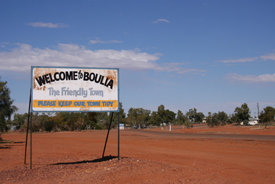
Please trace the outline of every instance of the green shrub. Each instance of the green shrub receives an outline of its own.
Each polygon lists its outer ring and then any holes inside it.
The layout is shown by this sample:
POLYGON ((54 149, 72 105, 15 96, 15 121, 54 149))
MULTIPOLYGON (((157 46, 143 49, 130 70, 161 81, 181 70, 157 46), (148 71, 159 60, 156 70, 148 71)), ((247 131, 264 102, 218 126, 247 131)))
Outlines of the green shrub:
POLYGON ((54 121, 45 121, 44 125, 45 131, 51 132, 54 128, 54 121))

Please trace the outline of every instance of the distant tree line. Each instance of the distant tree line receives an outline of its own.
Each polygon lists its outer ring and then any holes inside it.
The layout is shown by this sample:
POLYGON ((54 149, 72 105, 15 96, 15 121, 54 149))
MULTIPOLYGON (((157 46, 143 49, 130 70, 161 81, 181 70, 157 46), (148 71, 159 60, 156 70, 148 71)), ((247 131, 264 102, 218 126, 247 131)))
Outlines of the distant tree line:
MULTIPOLYGON (((190 109, 185 114, 180 110, 176 113, 168 109, 165 109, 164 105, 158 106, 157 110, 152 112, 149 110, 141 108, 129 108, 127 115, 124 111, 122 103, 119 103, 120 111, 113 113, 112 128, 117 127, 118 121, 118 113, 120 118, 120 122, 130 127, 135 127, 142 128, 150 126, 157 126, 170 124, 182 126, 183 125, 187 128, 193 127, 193 124, 198 123, 206 122, 209 127, 211 127, 234 123, 239 124, 242 122, 247 123, 250 117, 250 111, 246 103, 242 104, 241 107, 236 107, 234 113, 228 116, 224 111, 213 113, 209 112, 207 117, 201 112, 197 112, 197 108, 190 109)), ((111 117, 111 114, 106 112, 57 112, 55 113, 32 113, 32 124, 33 131, 71 131, 89 129, 104 129, 108 128, 111 117)), ((2 82, 0 77, 0 132, 7 131, 9 126, 13 125, 19 128, 25 129, 27 124, 28 114, 22 114, 14 113, 19 109, 13 105, 13 101, 10 97, 10 91, 7 86, 7 82, 2 82), (11 122, 11 115, 14 114, 14 118, 11 122)), ((274 107, 267 106, 259 115, 260 120, 265 124, 265 127, 274 121, 275 111, 274 107)))
MULTIPOLYGON (((222 125, 229 123, 230 124, 235 123, 239 125, 240 125, 241 122, 243 122, 243 124, 247 124, 249 120, 249 118, 251 118, 250 114, 250 110, 247 104, 245 103, 240 106, 242 107, 236 107, 234 113, 229 116, 224 112, 223 111, 221 112, 211 114, 211 112, 209 112, 207 117, 206 120, 208 126, 211 127, 222 125)), ((263 109, 264 110, 260 112, 259 119, 265 126, 265 129, 267 125, 272 123, 274 122, 275 114, 275 110, 273 107, 269 106, 267 106, 267 107, 263 109)))
MULTIPOLYGON (((112 124, 112 128, 117 127, 118 119, 118 112, 120 116, 120 123, 126 124, 125 126, 141 128, 152 126, 168 125, 169 124, 183 126, 187 128, 192 128, 193 124, 206 122, 209 127, 212 127, 234 123, 239 124, 242 122, 247 123, 250 116, 250 112, 246 103, 242 104, 241 107, 236 107, 234 113, 228 116, 224 111, 213 113, 209 112, 207 117, 201 112, 197 112, 197 108, 190 109, 185 114, 180 110, 176 113, 167 109, 162 105, 158 106, 157 112, 141 108, 129 108, 127 115, 124 111, 122 103, 120 101, 120 111, 113 114, 112 124)), ((106 112, 59 112, 55 113, 33 113, 32 116, 33 131, 71 131, 88 129, 107 129, 110 122, 111 114, 106 112)), ((261 113, 259 117, 266 126, 270 123, 274 121, 275 109, 268 106, 261 113)), ((13 121, 11 123, 25 129, 28 113, 22 114, 15 113, 13 121)))

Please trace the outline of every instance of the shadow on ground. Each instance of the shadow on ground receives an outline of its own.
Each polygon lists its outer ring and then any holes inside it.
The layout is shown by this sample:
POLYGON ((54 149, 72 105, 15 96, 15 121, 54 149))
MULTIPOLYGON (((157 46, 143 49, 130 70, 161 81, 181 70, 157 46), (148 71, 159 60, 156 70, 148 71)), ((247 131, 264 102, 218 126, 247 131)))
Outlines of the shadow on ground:
POLYGON ((0 149, 10 149, 14 146, 23 146, 23 143, 25 142, 21 141, 16 141, 6 140, 0 139, 0 149))
POLYGON ((10 149, 11 147, 11 145, 9 145, 13 142, 12 141, 4 140, 0 138, 0 149, 10 149))
MULTIPOLYGON (((86 160, 74 162, 65 162, 50 164, 51 165, 66 165, 75 164, 90 163, 95 163, 102 162, 110 160, 117 158, 118 158, 117 156, 113 156, 109 155, 111 156, 106 156, 102 158, 91 160, 86 160)), ((123 158, 125 158, 124 156, 123 158)))
POLYGON ((3 145, 5 146, 0 146, 0 149, 11 149, 11 145, 3 145))

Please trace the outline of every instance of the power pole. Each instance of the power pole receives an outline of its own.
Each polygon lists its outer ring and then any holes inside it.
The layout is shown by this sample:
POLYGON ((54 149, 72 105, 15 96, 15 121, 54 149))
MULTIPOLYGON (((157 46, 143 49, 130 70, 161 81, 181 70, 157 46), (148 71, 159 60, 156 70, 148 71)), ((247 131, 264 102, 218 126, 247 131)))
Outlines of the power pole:
POLYGON ((259 119, 259 101, 257 104, 258 116, 259 119))
POLYGON ((260 129, 259 116, 259 101, 257 104, 258 116, 258 123, 260 129))

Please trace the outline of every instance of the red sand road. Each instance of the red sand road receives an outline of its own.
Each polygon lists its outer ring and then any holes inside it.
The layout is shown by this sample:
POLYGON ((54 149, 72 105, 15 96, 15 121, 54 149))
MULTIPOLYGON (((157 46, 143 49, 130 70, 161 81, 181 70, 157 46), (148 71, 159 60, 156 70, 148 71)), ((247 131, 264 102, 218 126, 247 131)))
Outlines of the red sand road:
MULTIPOLYGON (((33 169, 29 170, 29 151, 28 154, 27 165, 23 165, 24 157, 24 146, 25 134, 20 133, 2 134, 3 140, 11 140, 15 142, 8 144, 0 144, 0 183, 275 183, 275 136, 270 135, 269 139, 253 139, 253 137, 246 138, 245 136, 235 139, 227 135, 230 130, 223 137, 220 133, 218 138, 209 134, 193 134, 193 136, 186 135, 175 127, 171 132, 159 129, 151 130, 127 130, 121 131, 121 136, 120 153, 121 159, 119 162, 116 157, 104 160, 100 160, 102 153, 107 131, 67 132, 45 133, 33 133, 33 169)), ((111 130, 105 155, 117 156, 117 130, 111 130)), ((206 132, 214 131, 214 129, 208 129, 206 132)), ((242 127, 238 132, 241 136, 242 127)))

